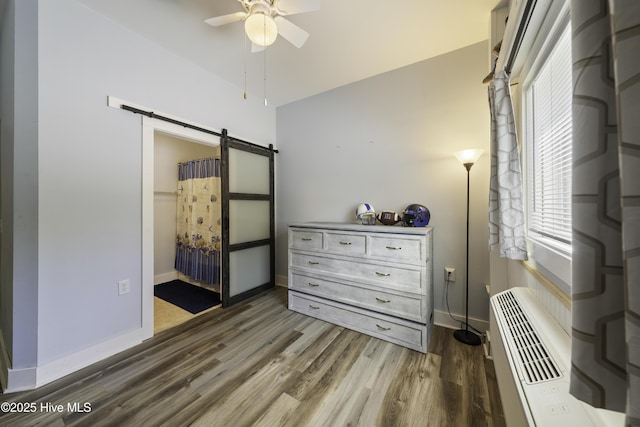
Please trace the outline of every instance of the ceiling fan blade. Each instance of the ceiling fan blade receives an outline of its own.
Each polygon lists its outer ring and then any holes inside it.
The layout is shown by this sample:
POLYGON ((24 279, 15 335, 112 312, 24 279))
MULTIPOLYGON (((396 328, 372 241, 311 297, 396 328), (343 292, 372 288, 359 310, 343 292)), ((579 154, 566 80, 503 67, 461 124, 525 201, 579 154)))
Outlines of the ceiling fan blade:
POLYGON ((276 0, 275 6, 282 15, 289 15, 308 12, 316 11, 320 9, 321 4, 321 0, 276 0))
POLYGON ((310 34, 281 16, 278 16, 274 19, 277 25, 279 35, 280 35, 292 44, 298 48, 302 47, 308 38, 310 34))
POLYGON ((239 21, 243 19, 247 16, 247 12, 238 12, 234 13, 211 18, 205 20, 204 22, 210 25, 215 26, 219 26, 239 21))

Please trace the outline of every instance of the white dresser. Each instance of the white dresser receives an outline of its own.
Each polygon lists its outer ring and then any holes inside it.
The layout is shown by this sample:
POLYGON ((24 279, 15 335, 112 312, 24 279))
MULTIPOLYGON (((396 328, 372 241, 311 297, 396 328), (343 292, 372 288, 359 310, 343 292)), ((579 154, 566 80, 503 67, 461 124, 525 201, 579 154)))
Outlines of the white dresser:
POLYGON ((432 257, 432 227, 412 227, 313 222, 309 223, 290 224, 288 234, 288 259, 289 309, 416 350, 426 353, 428 347, 433 321, 432 257))

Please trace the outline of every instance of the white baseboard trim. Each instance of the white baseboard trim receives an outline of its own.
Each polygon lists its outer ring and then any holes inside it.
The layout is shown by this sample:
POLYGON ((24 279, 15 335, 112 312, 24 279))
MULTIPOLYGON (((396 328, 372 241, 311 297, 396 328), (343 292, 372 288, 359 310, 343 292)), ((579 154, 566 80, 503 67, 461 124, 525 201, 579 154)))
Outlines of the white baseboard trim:
POLYGON ((275 278, 275 285, 278 286, 288 288, 288 276, 276 275, 275 278))
POLYGON ((30 368, 16 369, 8 369, 6 387, 3 391, 3 394, 7 394, 17 392, 29 390, 36 388, 37 378, 37 368, 31 367, 30 368))
POLYGON ((4 338, 2 331, 0 328, 0 386, 2 390, 6 390, 8 382, 8 372, 10 368, 11 364, 4 338))
POLYGON ((170 281, 178 279, 178 274, 177 270, 172 272, 165 273, 159 274, 154 276, 154 286, 163 283, 170 282, 170 281))
POLYGON ((4 394, 8 393, 10 388, 14 391, 21 391, 33 389, 36 382, 36 367, 31 367, 19 369, 12 369, 9 355, 6 346, 2 332, 0 329, 0 349, 1 353, 0 362, 0 383, 4 394))
POLYGON ((5 394, 34 389, 42 386, 79 370, 141 343, 143 340, 143 333, 142 329, 136 329, 112 339, 45 364, 34 368, 16 369, 8 369, 8 378, 4 392, 5 394))
POLYGON ((143 332, 141 328, 124 334, 107 341, 56 360, 42 366, 38 367, 36 387, 39 387, 113 355, 139 344, 143 341, 143 332))
MULTIPOLYGON (((457 315, 453 315, 455 319, 460 319, 459 323, 455 321, 448 315, 450 314, 446 311, 434 310, 434 324, 443 327, 451 329, 456 330, 460 328, 460 322, 464 322, 464 317, 457 315)), ((469 317, 469 325, 478 330, 483 332, 489 330, 489 322, 485 320, 469 317)))

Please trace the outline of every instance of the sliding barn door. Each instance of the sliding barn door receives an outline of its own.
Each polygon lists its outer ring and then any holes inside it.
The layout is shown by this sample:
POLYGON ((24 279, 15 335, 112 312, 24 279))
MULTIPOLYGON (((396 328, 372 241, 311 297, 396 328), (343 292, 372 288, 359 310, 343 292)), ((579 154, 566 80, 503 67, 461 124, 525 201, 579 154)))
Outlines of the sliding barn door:
POLYGON ((274 153, 272 146, 266 148, 228 138, 224 130, 221 140, 223 222, 222 285, 222 302, 224 307, 234 304, 275 285, 275 233, 274 210, 274 153))

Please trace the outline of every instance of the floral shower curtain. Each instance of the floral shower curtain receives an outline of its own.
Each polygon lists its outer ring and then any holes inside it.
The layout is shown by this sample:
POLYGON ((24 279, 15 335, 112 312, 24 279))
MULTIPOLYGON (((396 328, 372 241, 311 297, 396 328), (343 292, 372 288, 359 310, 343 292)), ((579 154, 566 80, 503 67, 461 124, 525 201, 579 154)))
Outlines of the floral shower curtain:
POLYGON ((527 252, 524 219, 524 209, 519 151, 517 141, 508 77, 504 71, 495 72, 494 78, 488 88, 491 119, 491 167, 489 209, 489 249, 508 259, 527 260, 527 252))
POLYGON ((220 285, 221 236, 220 159, 214 158, 208 158, 178 164, 177 234, 175 268, 180 272, 194 280, 211 285, 220 285))
POLYGON ((626 425, 640 425, 640 62, 640 0, 573 0, 571 5, 574 92, 573 99, 573 171, 572 340, 571 394, 594 406, 626 413, 626 425))

